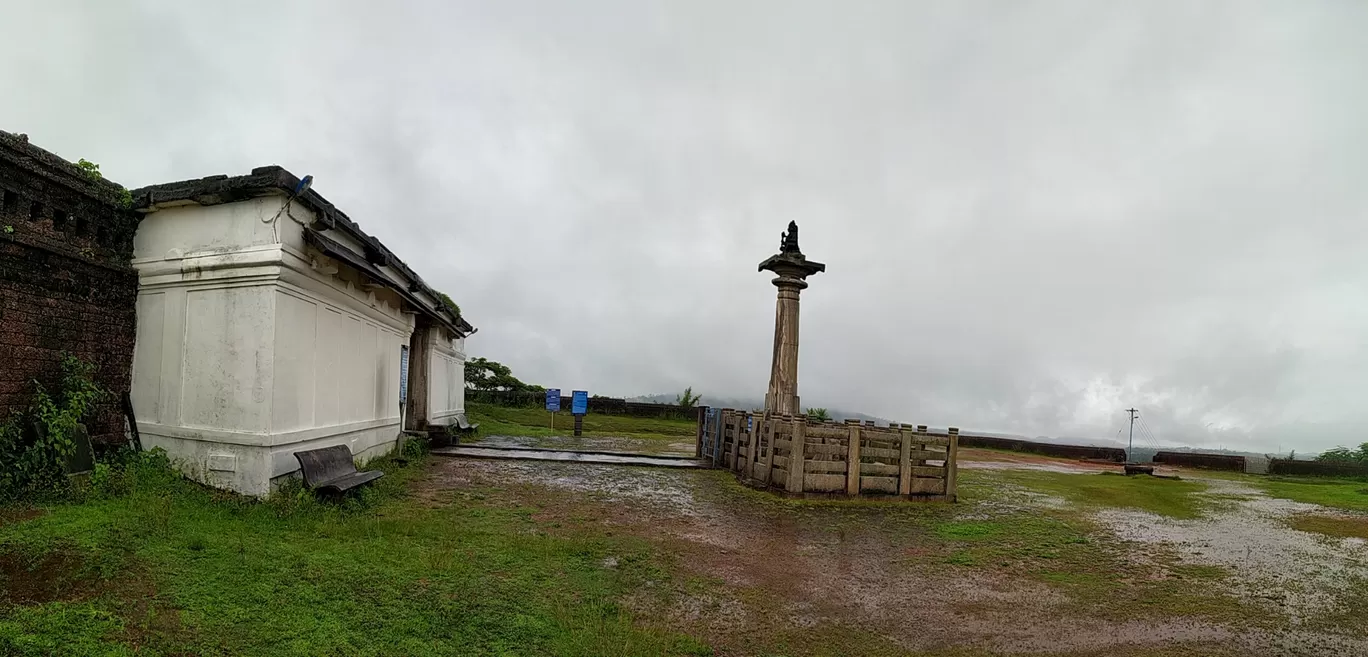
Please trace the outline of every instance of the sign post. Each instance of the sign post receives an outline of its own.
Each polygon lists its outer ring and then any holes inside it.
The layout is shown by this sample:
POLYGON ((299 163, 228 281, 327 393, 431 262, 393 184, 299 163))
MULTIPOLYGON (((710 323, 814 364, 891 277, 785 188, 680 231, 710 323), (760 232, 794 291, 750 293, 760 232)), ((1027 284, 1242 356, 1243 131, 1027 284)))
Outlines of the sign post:
POLYGON ((582 428, 584 415, 587 414, 587 405, 588 395, 587 391, 580 390, 572 391, 572 413, 574 416, 574 436, 578 437, 582 435, 582 428))
POLYGON ((555 413, 560 410, 560 389, 548 389, 546 392, 546 398, 545 402, 546 410, 551 413, 551 428, 554 430, 555 413))
POLYGON ((409 349, 408 345, 401 345, 400 360, 399 403, 399 414, 400 420, 398 444, 401 454, 404 441, 406 427, 406 404, 408 395, 409 349))

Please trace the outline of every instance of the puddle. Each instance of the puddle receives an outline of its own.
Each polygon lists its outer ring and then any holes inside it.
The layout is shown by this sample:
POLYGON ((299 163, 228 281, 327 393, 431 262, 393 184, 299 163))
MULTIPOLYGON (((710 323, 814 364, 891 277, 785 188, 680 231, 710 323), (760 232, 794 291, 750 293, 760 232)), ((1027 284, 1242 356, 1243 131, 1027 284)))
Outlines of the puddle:
MULTIPOLYGON (((1097 466, 1081 465, 1074 465, 1063 463, 1039 463, 1012 461, 974 461, 960 460, 959 467, 963 469, 992 470, 1029 470, 1051 472, 1067 474, 1094 474, 1103 470, 1097 466)), ((1113 470, 1119 472, 1119 468, 1113 470)))
POLYGON ((1268 497, 1261 491, 1238 482, 1222 480, 1201 480, 1210 486, 1205 495, 1219 497, 1225 506, 1204 519, 1178 520, 1132 510, 1110 509, 1099 512, 1096 516, 1122 539, 1144 544, 1166 544, 1176 548, 1186 563, 1227 567, 1234 575, 1226 581, 1235 594, 1278 608, 1297 623, 1321 613, 1345 611, 1339 598, 1357 580, 1368 579, 1368 550, 1361 542, 1327 538, 1289 528, 1285 523, 1292 515, 1327 510, 1317 505, 1268 497))
POLYGON ((475 441, 463 442, 461 446, 478 446, 565 450, 623 452, 641 452, 666 456, 693 456, 695 451, 693 442, 666 442, 662 440, 625 437, 550 436, 534 437, 492 435, 482 437, 475 441))
MULTIPOLYGON (((618 502, 639 502, 646 506, 689 517, 716 515, 716 510, 704 511, 693 493, 694 486, 689 479, 690 470, 677 468, 641 468, 580 462, 498 460, 455 460, 451 465, 459 465, 469 479, 493 482, 515 482, 590 495, 597 499, 618 502)), ((449 472, 456 468, 443 468, 449 472)))
POLYGON ((616 465, 625 465, 682 468, 701 468, 705 465, 700 461, 690 458, 672 458, 630 454, 613 454, 601 452, 593 452, 554 450, 541 450, 471 446, 459 446, 434 449, 432 453, 436 455, 471 458, 574 462, 616 465))

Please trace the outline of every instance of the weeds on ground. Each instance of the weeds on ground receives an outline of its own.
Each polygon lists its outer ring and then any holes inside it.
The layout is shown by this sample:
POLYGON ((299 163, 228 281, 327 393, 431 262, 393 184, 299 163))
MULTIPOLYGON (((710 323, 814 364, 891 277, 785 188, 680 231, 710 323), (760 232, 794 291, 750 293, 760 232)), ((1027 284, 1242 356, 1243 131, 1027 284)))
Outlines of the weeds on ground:
POLYGON ((1289 526, 1300 531, 1315 533, 1334 538, 1353 538, 1368 539, 1368 517, 1337 517, 1308 514, 1301 514, 1290 519, 1289 526))
POLYGON ((1207 490, 1207 485, 1201 482, 1142 476, 1126 476, 1118 473, 1078 474, 1020 470, 1001 472, 1001 480, 1030 490, 1055 496, 1092 507, 1105 507, 1135 509, 1177 519, 1190 519, 1202 517, 1204 501, 1192 494, 1207 490))
POLYGON ((449 499, 408 493, 428 472, 419 445, 403 459, 383 459, 370 463, 387 476, 341 500, 320 499, 291 482, 265 503, 205 488, 177 476, 161 454, 147 453, 95 473, 84 503, 54 502, 40 516, 0 525, 0 562, 9 590, 33 590, 22 600, 0 601, 0 655, 47 655, 201 654, 208 655, 351 654, 706 654, 705 648, 680 635, 642 628, 616 603, 624 593, 664 580, 650 553, 627 538, 611 538, 580 531, 541 532, 528 509, 452 494, 449 499), (78 574, 56 589, 35 584, 61 564, 78 574))
POLYGON ((1322 505, 1327 507, 1360 512, 1368 512, 1368 481, 1363 480, 1311 477, 1273 476, 1252 481, 1272 497, 1322 505))
POLYGON ((931 524, 930 535, 942 547, 943 563, 954 569, 1006 578, 1027 577, 1065 593, 1083 613, 1120 621, 1146 616, 1194 615, 1212 620, 1260 624, 1267 620, 1264 614, 1206 584, 1194 587, 1194 581, 1210 582, 1230 575, 1224 568, 1183 564, 1173 552, 1159 546, 1143 547, 1121 541, 1094 521, 1088 510, 1106 506, 1135 508, 1172 516, 1187 517, 1201 510, 1189 496, 1203 487, 1193 482, 1106 475, 1072 474, 1026 471, 962 472, 962 489, 973 501, 931 524), (1000 504, 1003 484, 1062 498, 1075 503, 1054 509, 1032 504, 1020 507, 1000 504), (1171 490, 1155 484, 1180 484, 1171 490))

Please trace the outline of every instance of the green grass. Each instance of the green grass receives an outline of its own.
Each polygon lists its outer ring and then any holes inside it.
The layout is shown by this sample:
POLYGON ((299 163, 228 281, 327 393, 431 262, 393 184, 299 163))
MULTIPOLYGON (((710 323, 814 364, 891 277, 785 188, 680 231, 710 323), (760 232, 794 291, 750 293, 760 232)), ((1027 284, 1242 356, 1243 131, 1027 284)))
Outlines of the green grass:
POLYGON ((571 655, 709 654, 706 648, 685 637, 640 625, 617 602, 628 592, 670 579, 667 565, 640 540, 576 527, 549 532, 534 520, 532 509, 487 501, 479 492, 446 491, 451 503, 431 503, 405 494, 425 465, 379 464, 389 474, 359 497, 340 504, 315 501, 311 494, 288 491, 269 503, 251 502, 154 472, 135 483, 127 495, 99 497, 82 504, 55 504, 39 517, 0 525, 0 577, 11 577, 0 582, 0 655, 435 655, 440 654, 571 655), (615 568, 603 566, 609 556, 618 559, 615 568))
POLYGON ((1337 538, 1357 538, 1368 539, 1368 517, 1345 518, 1306 514, 1296 516, 1288 523, 1292 528, 1302 531, 1316 533, 1337 538))
MULTIPOLYGON (((1223 579, 1229 572, 1217 567, 1182 564, 1175 554, 1160 552, 1148 555, 1147 565, 1139 566, 1125 556, 1132 548, 1121 544, 1094 524, 1079 510, 1039 510, 1032 512, 1015 511, 986 520, 948 519, 932 524, 931 533, 943 544, 944 563, 957 570, 991 572, 1004 578, 1025 577, 1051 586, 1066 594, 1076 606, 1076 613, 1121 621, 1153 616, 1191 615, 1219 622, 1261 623, 1267 621, 1263 614, 1205 585, 1206 581, 1223 579), (1191 580, 1202 580, 1203 584, 1195 587, 1191 580)), ((1065 475, 1084 479, 1091 475, 1065 475)))
POLYGON ((1257 484, 1264 489, 1267 494, 1273 497, 1321 505, 1333 508, 1355 511, 1368 511, 1368 481, 1306 477, 1294 477, 1274 476, 1255 480, 1257 484))
MULTIPOLYGON (((510 407, 476 403, 469 403, 466 410, 471 422, 480 423, 480 435, 499 435, 541 437, 570 435, 573 428, 573 416, 565 412, 557 414, 555 430, 550 427, 550 413, 540 408, 510 407)), ((589 413, 583 419, 583 435, 594 437, 627 437, 678 441, 691 440, 696 436, 696 421, 690 420, 647 418, 589 413)))
POLYGON ((1202 516, 1202 502, 1192 494, 1206 490, 1207 485, 1200 482, 1157 478, 1146 476, 1127 476, 1113 473, 1091 474, 1073 474, 1025 470, 1001 472, 1002 479, 1034 491, 1060 497, 1089 506, 1135 509, 1179 519, 1194 519, 1202 516))

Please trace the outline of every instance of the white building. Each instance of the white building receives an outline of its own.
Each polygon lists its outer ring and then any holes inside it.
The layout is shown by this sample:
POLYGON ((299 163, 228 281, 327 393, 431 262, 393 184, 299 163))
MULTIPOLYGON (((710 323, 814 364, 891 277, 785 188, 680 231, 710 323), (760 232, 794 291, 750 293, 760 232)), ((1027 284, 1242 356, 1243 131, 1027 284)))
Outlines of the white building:
POLYGON ((133 263, 140 281, 131 397, 143 445, 165 448, 196 480, 258 497, 299 469, 292 452, 346 443, 360 462, 392 450, 401 431, 401 410, 409 430, 448 422, 464 409, 464 338, 476 331, 398 258, 315 192, 307 190, 292 199, 300 180, 280 167, 262 167, 240 177, 217 176, 135 190, 136 205, 145 215, 136 233, 133 263), (401 359, 408 360, 407 401, 401 409, 401 359))

